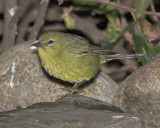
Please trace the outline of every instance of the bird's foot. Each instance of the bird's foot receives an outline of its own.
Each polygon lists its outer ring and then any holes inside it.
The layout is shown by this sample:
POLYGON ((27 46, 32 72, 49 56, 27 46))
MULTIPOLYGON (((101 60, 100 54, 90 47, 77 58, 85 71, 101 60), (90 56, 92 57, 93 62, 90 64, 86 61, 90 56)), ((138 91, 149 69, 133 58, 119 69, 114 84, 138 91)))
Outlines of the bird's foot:
POLYGON ((67 91, 72 94, 83 93, 81 92, 86 93, 82 90, 80 90, 76 88, 67 87, 65 88, 59 88, 66 91, 67 91))

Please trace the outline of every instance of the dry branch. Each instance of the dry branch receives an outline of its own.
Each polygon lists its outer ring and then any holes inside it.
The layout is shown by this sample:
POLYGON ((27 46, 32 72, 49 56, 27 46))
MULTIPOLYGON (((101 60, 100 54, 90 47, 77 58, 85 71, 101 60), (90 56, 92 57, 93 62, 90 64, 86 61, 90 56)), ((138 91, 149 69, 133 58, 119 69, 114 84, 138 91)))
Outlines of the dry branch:
POLYGON ((15 37, 17 30, 17 23, 13 23, 12 26, 12 27, 10 30, 9 27, 10 29, 9 25, 11 21, 11 20, 15 14, 16 12, 17 4, 17 0, 11 0, 13 1, 7 0, 5 0, 4 3, 4 26, 3 41, 1 45, 1 52, 5 51, 7 48, 11 47, 14 43, 15 37))
POLYGON ((29 40, 33 40, 37 38, 39 32, 44 23, 45 19, 48 6, 48 5, 50 1, 51 0, 41 0, 40 7, 39 8, 39 12, 34 25, 32 31, 30 35, 29 40))
POLYGON ((1 52, 2 52, 9 48, 13 46, 15 42, 15 38, 17 33, 17 24, 20 17, 26 10, 26 9, 28 6, 30 2, 29 0, 25 1, 21 0, 19 0, 20 2, 19 7, 17 4, 17 0, 11 0, 13 1, 7 0, 4 1, 5 5, 5 7, 4 14, 5 12, 4 21, 5 19, 4 23, 3 40, 1 46, 1 52))
POLYGON ((30 10, 23 19, 22 21, 19 25, 18 32, 19 33, 17 37, 16 43, 20 43, 25 41, 25 36, 28 30, 29 24, 35 20, 36 18, 37 12, 38 10, 34 8, 30 10))

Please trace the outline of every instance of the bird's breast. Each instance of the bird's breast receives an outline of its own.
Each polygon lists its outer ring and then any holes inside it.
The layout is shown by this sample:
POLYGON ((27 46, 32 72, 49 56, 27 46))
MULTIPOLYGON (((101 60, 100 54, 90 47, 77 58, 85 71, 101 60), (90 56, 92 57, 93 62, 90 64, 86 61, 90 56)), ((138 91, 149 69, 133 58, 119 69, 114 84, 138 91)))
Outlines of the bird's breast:
POLYGON ((52 56, 48 53, 47 52, 43 53, 45 51, 39 51, 39 57, 40 55, 42 65, 46 71, 48 73, 52 76, 53 76, 62 80, 72 82, 72 83, 75 82, 77 83, 86 80, 88 80, 94 77, 97 73, 100 67, 100 60, 99 56, 87 55, 77 56, 73 54, 65 52, 62 52, 54 56, 52 54, 52 56))

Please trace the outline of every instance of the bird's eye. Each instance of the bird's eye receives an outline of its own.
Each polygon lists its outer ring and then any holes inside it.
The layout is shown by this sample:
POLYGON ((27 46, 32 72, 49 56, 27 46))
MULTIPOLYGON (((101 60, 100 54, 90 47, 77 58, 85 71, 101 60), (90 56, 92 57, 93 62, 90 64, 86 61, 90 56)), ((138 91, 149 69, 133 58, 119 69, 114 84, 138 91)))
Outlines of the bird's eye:
POLYGON ((50 40, 49 39, 48 44, 53 44, 53 42, 54 41, 50 40))

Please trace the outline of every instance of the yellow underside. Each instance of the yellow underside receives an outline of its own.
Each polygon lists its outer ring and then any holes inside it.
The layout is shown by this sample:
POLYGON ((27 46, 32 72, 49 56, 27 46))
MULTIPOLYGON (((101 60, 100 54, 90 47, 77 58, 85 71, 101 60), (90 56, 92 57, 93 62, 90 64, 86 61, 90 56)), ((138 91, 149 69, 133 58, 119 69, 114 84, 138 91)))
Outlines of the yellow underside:
POLYGON ((95 76, 99 70, 101 63, 100 57, 97 55, 82 55, 78 56, 71 53, 65 52, 65 51, 57 53, 58 54, 50 54, 49 50, 47 50, 40 48, 38 51, 41 61, 42 65, 46 71, 46 72, 50 74, 50 75, 65 81, 73 82, 78 83, 85 80, 89 80, 95 76))

